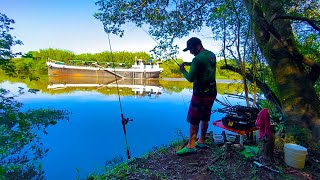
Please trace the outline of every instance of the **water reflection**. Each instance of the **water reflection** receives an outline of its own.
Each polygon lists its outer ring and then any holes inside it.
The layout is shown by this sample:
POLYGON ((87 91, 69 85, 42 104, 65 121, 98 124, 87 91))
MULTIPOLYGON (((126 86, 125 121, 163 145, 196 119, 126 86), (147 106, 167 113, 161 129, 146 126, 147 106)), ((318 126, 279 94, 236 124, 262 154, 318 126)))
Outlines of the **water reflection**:
MULTIPOLYGON (((36 94, 27 93, 18 99, 29 109, 51 107, 68 110, 72 113, 68 122, 60 122, 53 126, 48 128, 48 135, 42 136, 42 141, 45 146, 50 149, 47 156, 43 158, 43 167, 46 179, 74 179, 77 175, 77 168, 80 168, 80 177, 85 178, 89 173, 96 172, 100 173, 104 171, 105 162, 119 156, 126 157, 124 136, 120 117, 121 114, 118 101, 116 83, 113 79, 86 77, 57 77, 47 75, 41 78, 37 82, 24 80, 23 87, 28 88, 39 89, 40 91, 36 94)), ((128 124, 127 128, 128 142, 132 157, 139 157, 151 150, 155 146, 159 146, 170 143, 172 140, 181 139, 181 134, 176 131, 181 130, 183 135, 187 137, 189 128, 186 121, 186 116, 190 98, 192 94, 192 84, 186 81, 178 81, 158 79, 123 79, 118 81, 118 84, 124 116, 134 120, 128 124), (157 97, 157 99, 149 98, 151 97, 157 97)), ((237 86, 218 82, 218 100, 226 92, 232 93, 240 88, 237 86)), ((5 82, 0 85, 6 88, 17 89, 23 83, 13 83, 5 82)), ((222 115, 218 113, 212 115, 212 120, 220 119, 222 115)), ((213 109, 221 108, 221 104, 215 103, 213 109)), ((13 80, 9 82, 21 82, 21 80, 13 80)), ((231 104, 237 104, 229 98, 231 104)), ((209 126, 209 131, 213 129, 213 126, 209 126)))
POLYGON ((68 89, 72 91, 72 89, 76 90, 76 88, 93 88, 95 89, 106 88, 106 92, 112 88, 119 88, 119 91, 123 91, 125 89, 132 89, 132 95, 136 96, 147 96, 152 97, 150 96, 156 97, 162 94, 162 89, 159 79, 135 79, 131 78, 115 79, 96 77, 82 77, 60 76, 49 76, 47 89, 57 90, 60 89, 68 89))

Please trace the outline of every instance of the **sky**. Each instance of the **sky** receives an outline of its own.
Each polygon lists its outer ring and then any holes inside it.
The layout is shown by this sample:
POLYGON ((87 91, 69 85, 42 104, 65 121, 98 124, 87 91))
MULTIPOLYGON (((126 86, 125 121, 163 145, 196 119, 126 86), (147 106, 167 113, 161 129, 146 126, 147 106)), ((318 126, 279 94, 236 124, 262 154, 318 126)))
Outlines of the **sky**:
MULTIPOLYGON (((93 13, 98 12, 98 6, 94 5, 97 0, 0 0, 0 12, 7 15, 11 19, 15 19, 15 23, 11 26, 15 29, 10 33, 18 39, 22 41, 24 45, 18 45, 11 48, 15 52, 20 52, 25 53, 29 51, 37 51, 40 49, 54 48, 73 51, 75 54, 88 53, 99 53, 105 51, 110 51, 107 34, 104 31, 102 23, 93 17, 93 13)), ((157 44, 143 29, 136 27, 132 24, 127 24, 124 29, 126 34, 121 38, 114 35, 110 35, 111 47, 111 51, 121 51, 136 52, 143 51, 148 53, 157 44)), ((193 57, 189 52, 183 52, 182 50, 186 45, 186 41, 193 36, 199 37, 202 41, 205 48, 217 53, 219 52, 220 44, 209 38, 211 32, 203 30, 202 32, 196 33, 192 33, 187 37, 176 41, 180 49, 179 50, 178 58, 182 58, 185 61, 191 61, 193 57)))

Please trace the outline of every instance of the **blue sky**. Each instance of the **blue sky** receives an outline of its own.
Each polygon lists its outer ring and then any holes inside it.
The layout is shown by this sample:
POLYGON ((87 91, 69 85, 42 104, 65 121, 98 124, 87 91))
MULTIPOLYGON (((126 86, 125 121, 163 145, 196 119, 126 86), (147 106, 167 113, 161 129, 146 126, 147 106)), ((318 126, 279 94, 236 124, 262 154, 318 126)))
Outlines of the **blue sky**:
MULTIPOLYGON (((103 29, 102 23, 93 17, 98 8, 95 4, 96 0, 0 0, 0 12, 5 14, 16 22, 12 27, 15 28, 12 33, 25 44, 23 46, 14 46, 13 51, 26 53, 31 50, 35 50, 53 48, 63 49, 72 51, 77 54, 84 53, 97 53, 105 51, 110 51, 107 36, 103 29)), ((140 28, 129 24, 125 26, 125 36, 122 38, 112 35, 111 38, 112 51, 127 51, 131 52, 144 51, 148 53, 156 44, 154 40, 140 28)), ((205 48, 209 49, 218 54, 220 44, 204 38, 209 32, 192 33, 190 36, 198 36, 203 42, 205 48)), ((192 60, 192 55, 187 52, 182 52, 188 37, 176 41, 180 48, 178 56, 186 61, 192 60)))

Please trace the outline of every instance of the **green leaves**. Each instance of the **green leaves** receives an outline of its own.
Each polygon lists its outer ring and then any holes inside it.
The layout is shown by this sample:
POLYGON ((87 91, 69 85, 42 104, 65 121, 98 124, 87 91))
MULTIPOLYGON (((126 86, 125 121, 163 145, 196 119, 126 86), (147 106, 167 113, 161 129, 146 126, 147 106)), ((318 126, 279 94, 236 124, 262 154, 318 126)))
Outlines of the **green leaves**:
MULTIPOLYGON (((18 95, 13 97, 9 96, 9 90, 0 89, 0 165, 1 169, 0 178, 11 179, 15 177, 18 177, 22 179, 33 179, 31 178, 39 179, 42 174, 41 165, 35 166, 40 163, 38 160, 45 156, 48 151, 49 150, 43 147, 39 134, 41 131, 45 133, 48 126, 57 124, 57 122, 64 119, 68 119, 69 111, 49 109, 39 109, 23 111, 22 112, 23 104, 16 101, 15 99, 18 95), (35 131, 37 128, 39 132, 35 131)), ((20 89, 18 93, 23 94, 23 89, 20 89)))
POLYGON ((177 52, 177 47, 174 43, 174 39, 183 37, 189 34, 189 31, 199 30, 203 23, 203 20, 208 16, 205 10, 205 1, 197 1, 195 2, 190 0, 177 2, 163 1, 152 1, 148 0, 136 1, 132 0, 128 1, 114 0, 101 0, 96 3, 99 7, 99 12, 95 13, 95 17, 103 23, 105 32, 108 33, 112 33, 122 37, 124 33, 123 25, 129 22, 134 23, 137 27, 141 27, 143 25, 150 25, 149 27, 148 33, 156 39, 160 44, 151 50, 153 58, 160 59, 167 59, 168 57, 173 58, 177 52), (201 11, 196 11, 196 9, 202 7, 201 11), (195 13, 189 13, 193 11, 195 13))
POLYGON ((13 19, 8 18, 5 14, 0 13, 0 61, 10 59, 21 53, 14 53, 11 51, 11 47, 16 45, 20 45, 24 44, 19 40, 16 40, 15 37, 10 34, 10 30, 14 29, 11 27, 10 26, 15 23, 13 19))

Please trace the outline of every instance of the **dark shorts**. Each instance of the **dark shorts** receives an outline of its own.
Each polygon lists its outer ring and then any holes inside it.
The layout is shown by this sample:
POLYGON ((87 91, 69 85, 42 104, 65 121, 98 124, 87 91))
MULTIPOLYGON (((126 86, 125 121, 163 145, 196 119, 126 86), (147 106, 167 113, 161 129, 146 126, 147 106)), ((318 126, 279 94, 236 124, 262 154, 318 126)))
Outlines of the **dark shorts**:
POLYGON ((211 111, 214 101, 216 98, 216 94, 213 96, 205 96, 201 97, 193 95, 191 99, 191 100, 188 112, 187 120, 190 124, 195 125, 199 125, 200 121, 210 121, 211 111))

